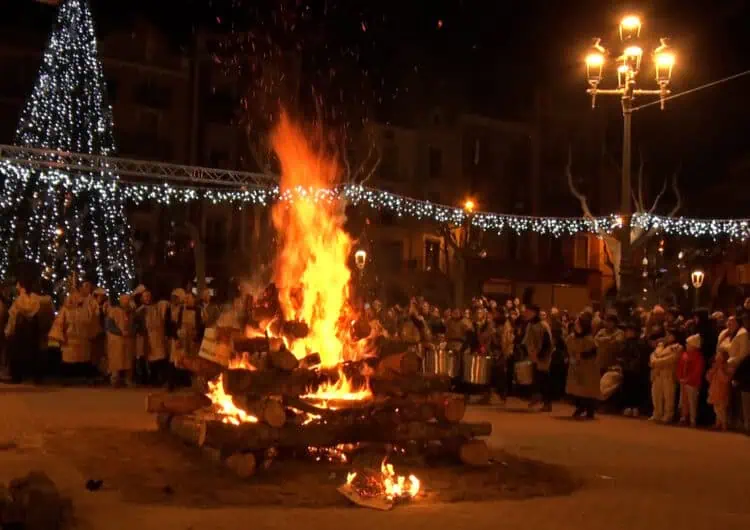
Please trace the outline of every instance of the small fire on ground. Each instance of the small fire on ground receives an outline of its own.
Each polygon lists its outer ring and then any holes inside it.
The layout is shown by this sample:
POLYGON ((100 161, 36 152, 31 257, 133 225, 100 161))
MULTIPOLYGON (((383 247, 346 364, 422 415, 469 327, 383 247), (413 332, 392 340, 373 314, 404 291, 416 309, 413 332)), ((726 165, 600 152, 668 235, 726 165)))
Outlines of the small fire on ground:
POLYGON ((407 476, 397 475, 393 466, 384 459, 381 464, 380 470, 368 470, 349 472, 346 482, 338 491, 354 502, 360 505, 377 509, 388 510, 396 503, 412 499, 419 494, 421 486, 419 479, 414 474, 407 476))

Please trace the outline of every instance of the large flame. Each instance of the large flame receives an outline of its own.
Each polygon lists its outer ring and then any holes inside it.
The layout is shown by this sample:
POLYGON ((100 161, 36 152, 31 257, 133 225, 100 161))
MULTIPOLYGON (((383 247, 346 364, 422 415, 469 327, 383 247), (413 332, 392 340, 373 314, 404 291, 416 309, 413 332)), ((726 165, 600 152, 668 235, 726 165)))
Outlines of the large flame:
POLYGON ((223 383, 223 376, 219 376, 217 380, 212 382, 208 382, 208 392, 206 395, 210 398, 217 413, 223 416, 222 422, 234 425, 239 425, 242 423, 258 423, 258 418, 237 407, 234 403, 231 395, 226 394, 223 383))
POLYGON ((319 353, 322 366, 334 366, 345 360, 344 333, 340 325, 341 318, 346 309, 349 291, 350 271, 347 265, 352 243, 344 228, 343 204, 337 201, 319 197, 316 191, 320 189, 330 189, 338 183, 340 168, 334 157, 326 153, 322 134, 309 138, 283 113, 271 137, 272 144, 280 162, 281 170, 281 193, 295 192, 295 199, 288 201, 279 201, 273 208, 272 217, 279 239, 279 245, 274 276, 285 318, 305 321, 311 329, 308 336, 292 345, 292 351, 299 357, 308 353, 319 353))

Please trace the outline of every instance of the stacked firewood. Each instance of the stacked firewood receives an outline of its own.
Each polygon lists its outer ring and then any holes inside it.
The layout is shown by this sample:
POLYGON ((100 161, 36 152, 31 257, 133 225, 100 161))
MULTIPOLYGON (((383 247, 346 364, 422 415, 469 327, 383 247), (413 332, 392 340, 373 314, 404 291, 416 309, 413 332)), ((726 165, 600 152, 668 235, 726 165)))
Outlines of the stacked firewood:
POLYGON ((354 447, 358 444, 380 444, 398 447, 441 447, 469 465, 484 465, 489 457, 486 442, 476 439, 491 434, 490 423, 462 423, 466 408, 464 396, 453 394, 450 377, 419 375, 420 359, 412 352, 402 352, 327 368, 319 368, 320 357, 314 356, 299 360, 283 346, 283 342, 259 337, 235 345, 242 352, 248 368, 226 370, 203 359, 195 361, 191 368, 195 372, 211 378, 220 376, 224 394, 230 396, 233 405, 252 418, 239 421, 219 414, 216 405, 200 391, 152 394, 147 398, 146 411, 156 414, 158 427, 191 445, 202 448, 213 459, 222 462, 242 477, 248 477, 273 454, 323 448, 354 447), (365 399, 318 399, 315 395, 319 388, 337 384, 343 376, 353 388, 369 388, 372 394, 365 399))

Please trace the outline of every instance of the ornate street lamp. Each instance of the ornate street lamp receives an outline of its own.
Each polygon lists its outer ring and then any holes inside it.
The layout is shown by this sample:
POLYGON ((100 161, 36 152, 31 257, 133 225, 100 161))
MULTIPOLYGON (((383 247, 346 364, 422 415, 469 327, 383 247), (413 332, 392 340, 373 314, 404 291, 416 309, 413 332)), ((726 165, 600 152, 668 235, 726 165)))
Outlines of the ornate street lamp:
POLYGON ((670 94, 669 85, 676 60, 674 53, 669 49, 664 38, 660 39, 660 45, 653 52, 653 61, 658 89, 646 89, 636 88, 636 82, 643 65, 644 51, 639 41, 641 35, 642 21, 637 15, 627 15, 620 21, 619 34, 624 51, 616 58, 617 88, 607 89, 600 88, 604 75, 603 67, 606 61, 607 52, 600 43, 602 39, 596 39, 592 49, 586 57, 587 77, 589 87, 586 92, 591 96, 592 108, 596 106, 597 95, 614 96, 620 98, 623 115, 623 154, 621 188, 621 210, 618 214, 623 218, 622 228, 619 232, 621 251, 621 295, 627 296, 634 293, 634 275, 631 269, 632 251, 630 233, 632 210, 631 187, 631 136, 633 104, 636 97, 647 96, 658 96, 663 110, 666 98, 670 94))
POLYGON ((355 252, 355 264, 362 273, 366 264, 367 256, 367 252, 361 249, 355 252))
POLYGON ((694 288, 695 295, 695 300, 694 304, 696 308, 699 306, 700 296, 700 289, 704 283, 705 275, 702 269, 695 269, 691 274, 691 281, 694 288))

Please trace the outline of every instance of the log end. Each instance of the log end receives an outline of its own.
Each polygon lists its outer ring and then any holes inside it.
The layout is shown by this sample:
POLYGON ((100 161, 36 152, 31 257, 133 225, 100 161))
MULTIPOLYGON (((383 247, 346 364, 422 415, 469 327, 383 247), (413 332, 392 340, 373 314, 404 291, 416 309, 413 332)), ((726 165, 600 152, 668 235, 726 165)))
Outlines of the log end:
POLYGON ((255 473, 257 466, 255 455, 252 453, 236 453, 226 458, 225 465, 240 478, 244 479, 252 477, 255 473))
POLYGON ((468 466, 477 467, 488 466, 490 456, 488 446, 484 440, 477 440, 476 439, 467 441, 460 446, 458 455, 461 462, 468 466))

